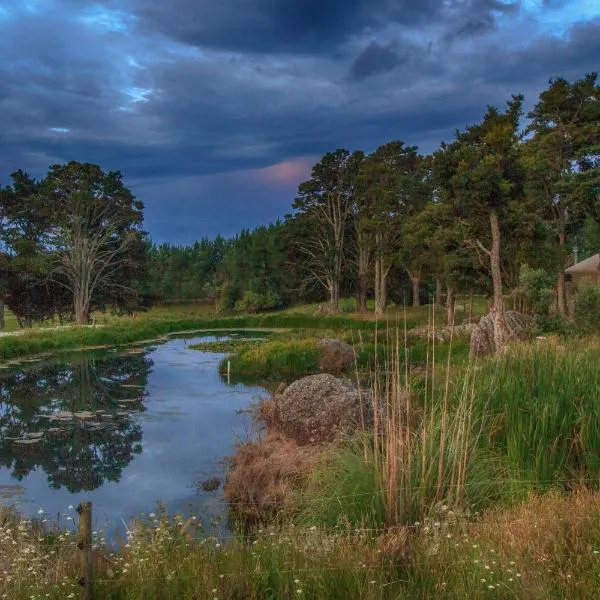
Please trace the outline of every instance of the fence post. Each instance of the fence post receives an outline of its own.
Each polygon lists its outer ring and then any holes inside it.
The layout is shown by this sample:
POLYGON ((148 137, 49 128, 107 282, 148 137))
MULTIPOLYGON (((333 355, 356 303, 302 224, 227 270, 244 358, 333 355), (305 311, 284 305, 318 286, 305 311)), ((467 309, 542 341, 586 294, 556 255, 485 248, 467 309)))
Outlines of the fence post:
POLYGON ((78 532, 78 546, 80 557, 80 574, 79 583, 83 588, 83 600, 93 600, 93 574, 92 551, 92 502, 83 502, 78 505, 77 510, 79 515, 78 532))

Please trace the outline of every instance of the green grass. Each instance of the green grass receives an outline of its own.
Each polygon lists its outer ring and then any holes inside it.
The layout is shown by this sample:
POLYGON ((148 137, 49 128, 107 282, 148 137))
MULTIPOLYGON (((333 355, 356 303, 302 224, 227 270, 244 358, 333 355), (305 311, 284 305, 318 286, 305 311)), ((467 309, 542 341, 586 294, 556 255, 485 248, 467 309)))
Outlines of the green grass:
MULTIPOLYGON (((600 345, 597 340, 585 340, 570 340, 568 347, 550 345, 539 347, 520 347, 498 361, 486 361, 478 374, 476 388, 479 410, 485 419, 487 435, 482 438, 483 445, 491 451, 500 454, 505 461, 507 479, 531 482, 525 490, 543 490, 552 487, 575 487, 584 483, 597 488, 600 484, 600 382, 597 370, 600 359, 600 345)), ((520 485, 513 493, 522 495, 523 489, 520 485)), ((508 483, 507 494, 512 492, 508 483)))
POLYGON ((225 373, 229 362, 232 382, 287 380, 318 372, 319 368, 318 364, 322 351, 315 338, 299 340, 275 340, 260 344, 251 344, 236 348, 235 352, 224 359, 220 367, 221 373, 225 373))

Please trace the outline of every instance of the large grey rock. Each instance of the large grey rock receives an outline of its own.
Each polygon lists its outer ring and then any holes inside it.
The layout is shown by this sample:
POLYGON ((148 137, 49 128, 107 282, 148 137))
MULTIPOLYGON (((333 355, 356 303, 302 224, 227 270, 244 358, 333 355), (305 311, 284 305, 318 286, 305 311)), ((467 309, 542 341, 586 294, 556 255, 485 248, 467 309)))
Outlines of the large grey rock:
POLYGON ((351 380, 338 378, 330 374, 320 374, 306 377, 296 381, 286 388, 282 394, 276 396, 277 409, 279 425, 284 434, 300 444, 320 443, 332 441, 356 431, 364 425, 369 426, 371 422, 371 393, 360 389, 351 380))
MULTIPOLYGON (((497 350, 494 339, 494 331, 493 318, 490 313, 481 318, 476 327, 472 331, 470 343, 470 352, 471 356, 481 356, 491 354, 495 354, 497 350)), ((514 311, 505 311, 505 319, 508 336, 508 341, 517 340, 524 340, 529 336, 529 332, 531 321, 530 317, 514 311)))
POLYGON ((318 365, 320 370, 326 373, 334 374, 338 374, 353 368, 355 361, 355 351, 350 345, 342 341, 335 339, 326 338, 319 341, 319 345, 322 350, 318 365))

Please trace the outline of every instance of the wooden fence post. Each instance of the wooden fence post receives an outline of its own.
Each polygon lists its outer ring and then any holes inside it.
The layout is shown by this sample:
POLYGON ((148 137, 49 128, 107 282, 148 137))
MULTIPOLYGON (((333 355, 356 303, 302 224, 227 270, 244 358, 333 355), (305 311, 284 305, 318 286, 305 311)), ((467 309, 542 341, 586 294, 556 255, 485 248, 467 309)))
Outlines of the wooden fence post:
POLYGON ((92 502, 83 502, 78 505, 77 510, 79 515, 78 532, 78 542, 77 546, 80 553, 80 574, 79 583, 83 588, 83 600, 93 600, 93 573, 92 550, 92 502))

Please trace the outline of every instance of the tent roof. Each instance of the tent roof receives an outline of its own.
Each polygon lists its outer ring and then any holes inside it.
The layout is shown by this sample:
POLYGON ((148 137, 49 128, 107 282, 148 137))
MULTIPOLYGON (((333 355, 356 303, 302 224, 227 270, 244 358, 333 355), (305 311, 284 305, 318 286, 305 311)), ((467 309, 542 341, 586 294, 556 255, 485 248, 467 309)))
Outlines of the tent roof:
POLYGON ((600 254, 596 254, 566 269, 564 273, 571 274, 578 274, 591 273, 600 274, 600 254))

